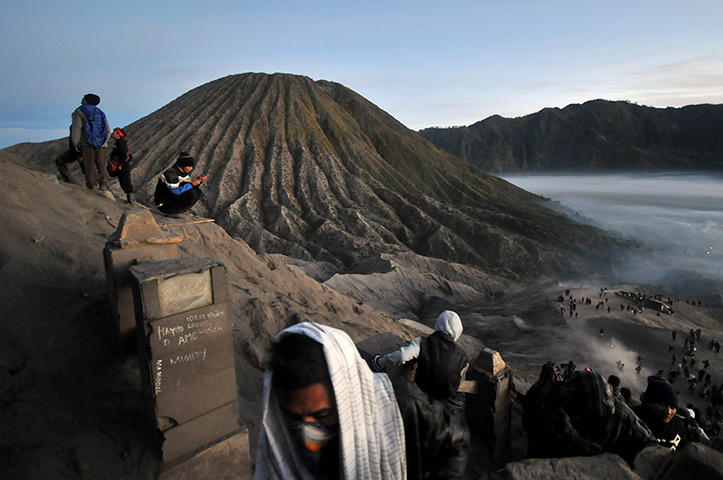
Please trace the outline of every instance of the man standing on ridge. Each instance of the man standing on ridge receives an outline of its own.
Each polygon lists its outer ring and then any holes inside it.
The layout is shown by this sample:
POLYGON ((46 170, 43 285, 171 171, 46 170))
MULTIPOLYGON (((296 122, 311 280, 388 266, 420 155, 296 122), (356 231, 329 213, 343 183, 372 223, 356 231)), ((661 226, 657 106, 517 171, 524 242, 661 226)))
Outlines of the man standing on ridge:
POLYGON ((97 187, 103 190, 108 190, 109 176, 106 165, 106 149, 111 133, 110 127, 104 112, 96 106, 100 103, 100 97, 89 92, 83 98, 79 107, 72 113, 71 141, 76 151, 80 152, 83 159, 87 188, 93 189, 97 187))

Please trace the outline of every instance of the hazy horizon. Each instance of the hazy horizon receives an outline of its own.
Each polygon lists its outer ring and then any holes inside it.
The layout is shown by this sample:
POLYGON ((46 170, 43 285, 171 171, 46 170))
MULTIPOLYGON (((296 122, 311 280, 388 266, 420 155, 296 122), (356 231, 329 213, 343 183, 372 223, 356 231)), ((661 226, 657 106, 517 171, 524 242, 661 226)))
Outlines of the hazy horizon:
POLYGON ((598 227, 616 232, 626 237, 639 240, 653 248, 652 256, 639 259, 639 267, 631 271, 629 281, 639 283, 655 282, 671 271, 684 270, 714 277, 723 281, 723 193, 723 174, 677 173, 618 173, 614 174, 546 174, 508 175, 500 177, 524 189, 551 199, 589 219, 598 227))

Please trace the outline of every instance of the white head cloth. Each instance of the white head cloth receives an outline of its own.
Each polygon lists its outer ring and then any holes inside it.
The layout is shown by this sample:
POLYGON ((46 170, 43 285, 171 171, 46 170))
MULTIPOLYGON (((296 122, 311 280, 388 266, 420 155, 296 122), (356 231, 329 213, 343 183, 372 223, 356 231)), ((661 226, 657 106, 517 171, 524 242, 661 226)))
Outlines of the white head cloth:
MULTIPOLYGON (((386 374, 373 373, 359 354, 354 343, 345 332, 331 327, 313 323, 301 323, 285 329, 279 336, 289 333, 303 334, 315 340, 323 346, 334 392, 339 419, 340 451, 340 467, 342 471, 342 478, 351 480, 382 479, 397 479, 402 480, 406 478, 406 455, 403 423, 391 383, 386 374)), ((258 480, 273 479, 284 480, 312 478, 305 468, 295 446, 294 441, 284 423, 276 397, 271 387, 271 372, 267 371, 264 379, 263 414, 259 438, 257 460, 254 478, 258 480)))

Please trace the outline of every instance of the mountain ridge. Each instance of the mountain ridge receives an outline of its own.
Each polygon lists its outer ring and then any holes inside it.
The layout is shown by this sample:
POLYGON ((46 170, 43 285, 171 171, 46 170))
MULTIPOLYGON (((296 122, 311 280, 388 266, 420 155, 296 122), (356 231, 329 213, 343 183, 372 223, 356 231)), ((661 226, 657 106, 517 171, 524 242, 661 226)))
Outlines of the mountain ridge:
POLYGON ((422 129, 419 134, 439 147, 488 172, 503 173, 565 171, 581 172, 588 171, 723 170, 723 140, 720 133, 723 128, 723 105, 706 104, 664 109, 642 106, 622 101, 593 100, 580 104, 573 104, 563 108, 546 108, 534 114, 511 119, 496 115, 465 127, 422 129))
MULTIPOLYGON (((194 88, 155 112, 125 127, 136 164, 132 173, 141 200, 149 206, 158 175, 171 165, 179 151, 188 151, 199 160, 195 171, 209 175, 203 200, 194 209, 195 213, 214 218, 230 235, 242 238, 257 251, 282 254, 299 259, 328 262, 341 272, 372 256, 405 251, 472 266, 507 279, 532 279, 542 275, 605 273, 622 257, 629 244, 545 208, 543 199, 486 173, 431 144, 373 104, 341 84, 294 75, 249 73, 225 77, 194 88)), ((21 144, 7 149, 33 163, 54 170, 50 146, 21 144)), ((65 146, 63 139, 53 142, 58 154, 65 146)))

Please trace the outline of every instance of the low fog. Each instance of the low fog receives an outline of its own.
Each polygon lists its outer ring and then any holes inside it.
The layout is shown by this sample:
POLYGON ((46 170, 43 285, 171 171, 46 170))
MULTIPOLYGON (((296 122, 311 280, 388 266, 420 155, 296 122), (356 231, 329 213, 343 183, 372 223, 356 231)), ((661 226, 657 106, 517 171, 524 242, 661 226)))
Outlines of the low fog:
POLYGON ((699 174, 669 173, 661 174, 638 173, 634 174, 605 174, 587 175, 569 174, 547 175, 515 175, 502 177, 508 181, 529 191, 546 197, 573 211, 591 224, 643 242, 654 249, 654 253, 645 258, 639 258, 625 280, 638 283, 655 283, 672 271, 694 272, 723 280, 723 178, 721 174, 699 174))

